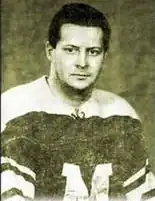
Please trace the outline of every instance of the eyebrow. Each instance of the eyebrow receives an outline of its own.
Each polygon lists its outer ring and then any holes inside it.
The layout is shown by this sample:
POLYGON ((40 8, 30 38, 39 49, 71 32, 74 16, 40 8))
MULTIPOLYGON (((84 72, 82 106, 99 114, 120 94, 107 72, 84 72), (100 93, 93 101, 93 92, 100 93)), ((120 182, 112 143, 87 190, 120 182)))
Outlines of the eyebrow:
MULTIPOLYGON (((103 47, 95 46, 91 46, 93 47, 89 47, 85 48, 88 50, 93 49, 98 49, 103 50, 103 47)), ((65 44, 67 45, 64 45, 64 47, 72 47, 78 49, 81 47, 69 44, 65 44)))
POLYGON ((63 46, 66 47, 71 47, 79 49, 78 48, 80 47, 73 45, 67 44, 63 46))

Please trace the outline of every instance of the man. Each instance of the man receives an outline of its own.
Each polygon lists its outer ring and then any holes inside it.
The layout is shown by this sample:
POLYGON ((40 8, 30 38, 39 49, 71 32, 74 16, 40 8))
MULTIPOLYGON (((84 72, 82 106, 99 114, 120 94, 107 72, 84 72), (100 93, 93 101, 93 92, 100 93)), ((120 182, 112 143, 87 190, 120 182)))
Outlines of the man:
POLYGON ((63 6, 61 10, 54 16, 49 29, 49 38, 46 44, 46 49, 47 57, 50 62, 50 76, 44 76, 39 79, 27 84, 19 86, 9 90, 2 95, 2 197, 3 200, 49 200, 80 201, 87 200, 91 201, 126 200, 135 201, 154 199, 153 195, 154 191, 155 181, 153 174, 149 170, 147 156, 143 142, 142 126, 139 118, 134 109, 122 98, 112 93, 101 90, 95 88, 94 85, 103 67, 107 52, 109 47, 110 31, 109 23, 103 14, 94 8, 84 4, 71 3, 63 6))

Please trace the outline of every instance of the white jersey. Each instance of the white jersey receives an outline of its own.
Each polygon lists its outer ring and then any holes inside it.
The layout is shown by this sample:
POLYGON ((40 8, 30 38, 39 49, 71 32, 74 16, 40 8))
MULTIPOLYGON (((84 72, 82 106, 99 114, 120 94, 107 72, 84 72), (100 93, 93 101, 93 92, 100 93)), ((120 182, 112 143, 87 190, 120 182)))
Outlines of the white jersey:
POLYGON ((122 200, 136 201, 154 199, 155 183, 155 176, 150 172, 148 162, 145 151, 142 145, 143 140, 140 134, 142 130, 139 118, 135 111, 126 100, 112 93, 98 89, 94 89, 89 100, 82 104, 78 109, 68 104, 55 95, 54 90, 49 88, 45 75, 39 79, 30 83, 18 86, 11 89, 2 94, 2 175, 2 186, 1 190, 4 200, 22 200, 26 199, 39 200, 57 200, 70 201, 78 200, 83 201, 110 201, 115 198, 122 200))
MULTIPOLYGON (((27 84, 20 85, 9 90, 3 93, 1 99, 2 109, 1 114, 2 132, 6 125, 6 123, 15 118, 26 114, 31 111, 43 111, 52 114, 63 114, 70 115, 75 112, 75 108, 69 105, 62 100, 55 96, 55 95, 49 87, 46 80, 45 76, 41 77, 41 78, 27 84)), ((126 100, 117 95, 113 93, 97 89, 94 89, 91 98, 86 102, 79 108, 79 112, 85 112, 85 118, 88 118, 92 116, 100 116, 101 118, 105 118, 116 115, 123 116, 129 116, 136 119, 139 119, 139 117, 135 111, 126 100)))

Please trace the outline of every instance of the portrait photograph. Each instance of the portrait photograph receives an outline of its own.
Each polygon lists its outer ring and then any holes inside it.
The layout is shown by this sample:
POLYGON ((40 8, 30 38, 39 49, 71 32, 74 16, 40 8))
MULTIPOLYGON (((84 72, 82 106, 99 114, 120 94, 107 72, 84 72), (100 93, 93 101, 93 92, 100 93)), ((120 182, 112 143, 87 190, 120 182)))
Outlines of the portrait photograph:
POLYGON ((1 6, 1 201, 155 201, 155 0, 62 0, 16 0, 10 1, 2 0, 1 6))

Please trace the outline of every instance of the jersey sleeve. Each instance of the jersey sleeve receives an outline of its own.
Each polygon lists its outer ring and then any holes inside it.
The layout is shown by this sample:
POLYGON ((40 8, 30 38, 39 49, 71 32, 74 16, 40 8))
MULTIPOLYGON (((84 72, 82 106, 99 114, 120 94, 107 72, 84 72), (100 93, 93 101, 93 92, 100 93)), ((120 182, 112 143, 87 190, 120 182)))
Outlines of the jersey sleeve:
POLYGON ((1 138, 2 139, 1 158, 1 197, 3 201, 10 201, 8 200, 15 201, 19 200, 22 201, 26 201, 33 200, 33 199, 35 195, 35 187, 36 175, 34 171, 33 164, 34 159, 35 161, 34 151, 33 153, 32 147, 35 147, 35 144, 27 135, 29 131, 27 130, 27 126, 24 127, 16 124, 18 122, 14 121, 10 123, 9 122, 1 138), (26 135, 20 135, 24 133, 26 135))
POLYGON ((127 156, 130 162, 129 164, 129 168, 131 163, 132 170, 129 174, 127 179, 124 181, 123 186, 128 201, 150 201, 155 200, 155 192, 154 194, 155 188, 155 177, 152 172, 149 163, 147 151, 146 143, 141 123, 137 120, 133 120, 131 126, 128 122, 126 125, 127 134, 125 138, 125 146, 126 152, 130 153, 127 156))

